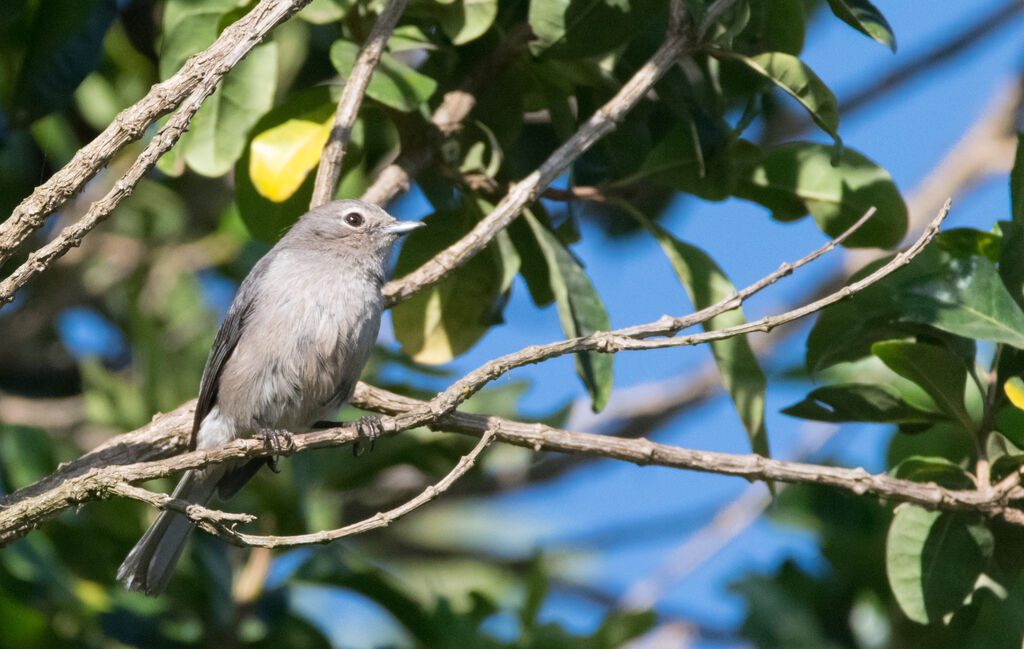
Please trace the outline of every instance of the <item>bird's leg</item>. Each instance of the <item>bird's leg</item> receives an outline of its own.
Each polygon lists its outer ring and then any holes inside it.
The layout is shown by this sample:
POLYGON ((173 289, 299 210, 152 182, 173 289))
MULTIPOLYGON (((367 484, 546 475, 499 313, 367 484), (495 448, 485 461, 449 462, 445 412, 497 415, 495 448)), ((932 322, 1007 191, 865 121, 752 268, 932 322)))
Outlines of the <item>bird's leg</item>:
MULTIPOLYGON (((369 415, 360 418, 357 422, 342 422, 320 421, 314 423, 312 428, 317 429, 324 429, 337 427, 354 426, 359 436, 364 437, 370 440, 370 451, 373 451, 376 439, 382 435, 383 429, 379 416, 369 415)), ((357 457, 362 454, 362 450, 360 446, 360 441, 358 438, 354 441, 353 448, 353 454, 357 457)))
POLYGON ((281 454, 282 448, 289 449, 293 447, 293 443, 292 434, 288 431, 280 429, 261 428, 255 431, 253 435, 254 438, 261 439, 273 449, 274 453, 272 457, 267 458, 267 464, 273 472, 278 473, 277 461, 281 454))

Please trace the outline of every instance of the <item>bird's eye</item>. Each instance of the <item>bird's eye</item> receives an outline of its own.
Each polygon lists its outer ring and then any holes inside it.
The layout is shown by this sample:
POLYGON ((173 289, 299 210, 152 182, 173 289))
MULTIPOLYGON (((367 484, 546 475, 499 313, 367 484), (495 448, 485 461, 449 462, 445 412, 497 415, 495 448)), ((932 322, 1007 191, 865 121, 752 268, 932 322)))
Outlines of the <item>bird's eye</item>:
POLYGON ((351 212, 345 215, 344 220, 349 226, 357 228, 363 225, 364 221, 364 217, 360 213, 356 212, 351 212))

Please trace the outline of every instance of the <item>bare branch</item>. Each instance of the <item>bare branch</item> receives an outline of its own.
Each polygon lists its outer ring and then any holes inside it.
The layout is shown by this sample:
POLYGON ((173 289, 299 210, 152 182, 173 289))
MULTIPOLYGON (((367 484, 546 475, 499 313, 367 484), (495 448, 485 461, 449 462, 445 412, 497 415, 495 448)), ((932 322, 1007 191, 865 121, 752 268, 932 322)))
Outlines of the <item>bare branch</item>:
POLYGON ((452 470, 438 482, 427 487, 418 495, 399 506, 366 519, 337 529, 320 531, 313 533, 289 536, 255 535, 236 531, 233 520, 224 517, 221 512, 190 513, 190 518, 206 531, 236 545, 275 548, 329 543, 340 538, 388 526, 394 521, 435 499, 447 490, 473 466, 481 452, 489 445, 493 438, 493 432, 488 430, 481 435, 480 440, 468 455, 463 456, 452 470))
POLYGON ((333 196, 354 122, 357 116, 366 89, 382 54, 387 41, 405 7, 407 0, 389 0, 377 19, 371 32, 360 52, 339 99, 328 141, 322 152, 310 205, 314 208, 327 203, 333 196))
POLYGON ((88 144, 77 151, 72 160, 19 204, 8 219, 0 225, 0 264, 7 260, 18 246, 34 231, 41 227, 48 216, 57 210, 73 196, 108 163, 112 156, 127 144, 140 138, 148 127, 196 91, 202 84, 214 83, 231 69, 277 25, 289 18, 311 0, 262 0, 250 12, 227 28, 209 48, 191 57, 181 69, 170 78, 153 86, 144 98, 120 113, 108 127, 88 144))
POLYGON ((513 221, 528 204, 536 200, 548 185, 564 172, 567 167, 602 137, 615 129, 616 125, 647 93, 685 51, 691 42, 680 28, 670 29, 665 40, 655 53, 618 92, 612 99, 594 113, 582 127, 564 143, 535 171, 513 186, 487 217, 482 220, 464 237, 436 255, 422 266, 404 277, 390 282, 384 288, 385 305, 390 306, 408 297, 425 286, 436 282, 484 248, 497 232, 513 221))

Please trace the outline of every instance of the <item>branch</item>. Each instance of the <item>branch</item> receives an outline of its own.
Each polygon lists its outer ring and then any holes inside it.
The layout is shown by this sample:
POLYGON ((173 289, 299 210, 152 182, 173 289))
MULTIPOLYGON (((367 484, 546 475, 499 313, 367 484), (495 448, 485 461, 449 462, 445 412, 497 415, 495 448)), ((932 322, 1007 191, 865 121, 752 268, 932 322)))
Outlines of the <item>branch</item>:
MULTIPOLYGON (((744 296, 753 295, 753 287, 768 286, 770 277, 783 277, 794 265, 784 264, 778 271, 729 298, 685 318, 665 317, 655 323, 527 348, 491 361, 464 376, 428 402, 411 402, 417 404, 380 420, 382 431, 393 433, 423 425, 449 429, 460 413, 453 413, 456 407, 489 382, 517 367, 584 350, 612 353, 623 349, 691 345, 758 330, 765 330, 800 317, 853 294, 897 269, 923 249, 948 211, 948 204, 917 243, 867 277, 811 304, 777 316, 726 329, 653 341, 642 338, 671 334, 740 305, 744 296)), ((68 507, 91 500, 109 497, 117 485, 166 476, 178 471, 236 458, 262 457, 273 453, 267 442, 254 439, 239 439, 219 448, 195 451, 153 462, 115 465, 97 465, 96 461, 108 453, 120 458, 125 451, 124 440, 118 438, 106 446, 70 465, 60 467, 55 474, 0 501, 0 546, 22 536, 45 519, 68 507)), ((306 449, 341 445, 358 439, 357 427, 348 426, 296 435, 282 452, 288 454, 306 449)), ((684 461, 669 453, 661 460, 654 446, 645 440, 628 440, 591 436, 611 444, 641 442, 642 456, 627 459, 649 463, 684 461)), ((171 434, 153 421, 148 436, 173 434, 179 448, 194 401, 173 412, 177 429, 171 434)), ((725 464, 720 473, 759 478, 765 466, 760 458, 743 464, 725 464)), ((696 464, 682 467, 711 471, 701 458, 733 456, 675 449, 696 464)), ((797 480, 793 472, 782 475, 764 474, 764 479, 775 479, 785 482, 797 480)), ((128 436, 134 441, 147 432, 145 427, 128 436)), ((544 430, 538 425, 515 424, 533 431, 544 430)), ((803 259, 816 258, 817 250, 803 259)))
POLYGON ((220 76, 212 74, 205 77, 119 180, 113 186, 102 199, 93 203, 80 220, 64 228, 58 236, 40 248, 30 253, 26 261, 0 283, 0 307, 12 301, 16 292, 36 275, 40 274, 73 247, 79 246, 84 236, 109 216, 122 199, 131 194, 135 187, 163 154, 170 150, 187 128, 190 121, 208 95, 213 92, 220 76))
POLYGON ((594 113, 585 124, 564 143, 535 171, 513 186, 487 217, 482 220, 464 237, 436 255, 419 268, 400 279, 389 282, 383 289, 385 305, 390 306, 408 297, 425 286, 435 283, 484 248, 493 237, 519 215, 523 208, 537 199, 548 185, 560 176, 570 164, 597 142, 600 138, 614 130, 617 124, 648 92, 686 50, 691 41, 674 20, 665 40, 655 53, 618 92, 612 99, 594 113))
POLYGON ((333 196, 354 122, 367 87, 385 47, 387 41, 405 7, 407 0, 389 0, 378 17, 370 34, 360 52, 339 99, 328 141, 322 152, 310 205, 311 209, 327 203, 333 196))
POLYGON ((395 520, 434 500, 443 493, 473 466, 481 452, 489 445, 493 438, 493 432, 488 430, 481 435, 479 441, 469 454, 463 456, 452 470, 438 482, 425 488, 420 494, 395 508, 341 528, 291 536, 256 535, 240 532, 235 529, 237 515, 229 515, 211 510, 189 512, 189 518, 204 530, 226 541, 239 546, 251 546, 267 548, 277 548, 329 543, 340 538, 388 526, 395 520))
POLYGON ((528 24, 522 23, 512 28, 501 43, 492 53, 477 64, 458 89, 446 93, 441 104, 433 113, 429 124, 436 132, 428 135, 427 142, 410 152, 403 152, 398 160, 381 171, 372 184, 362 195, 362 200, 380 205, 384 205, 400 193, 409 190, 411 179, 436 161, 439 141, 449 137, 458 131, 477 103, 476 95, 481 88, 499 78, 502 71, 513 58, 523 51, 532 33, 528 24))
POLYGON ((120 113, 108 127, 87 145, 78 150, 69 163, 38 187, 16 207, 9 218, 0 225, 0 264, 4 263, 28 236, 43 225, 47 217, 59 209, 107 164, 115 153, 131 142, 140 138, 151 124, 172 110, 201 85, 212 79, 214 83, 232 68, 276 26, 304 7, 311 0, 262 0, 250 12, 227 28, 209 48, 191 57, 181 69, 170 78, 153 86, 144 98, 120 113))

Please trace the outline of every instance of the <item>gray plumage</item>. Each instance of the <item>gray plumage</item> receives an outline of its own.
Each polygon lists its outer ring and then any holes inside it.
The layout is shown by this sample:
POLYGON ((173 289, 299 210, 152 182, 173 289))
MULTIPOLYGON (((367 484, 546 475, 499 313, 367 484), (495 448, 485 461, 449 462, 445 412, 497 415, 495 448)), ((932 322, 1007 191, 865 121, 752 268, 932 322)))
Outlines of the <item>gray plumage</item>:
MULTIPOLYGON (((349 399, 377 338, 382 308, 381 291, 392 246, 399 236, 423 224, 419 222, 398 222, 378 206, 354 200, 338 200, 310 211, 256 264, 241 285, 218 332, 203 372, 190 445, 191 449, 215 447, 262 430, 302 431, 333 414, 349 399)), ((121 565, 116 576, 129 589, 153 595, 163 592, 193 527, 182 513, 162 511, 121 565)), ((223 499, 232 496, 266 461, 262 459, 224 463, 185 472, 172 496, 204 505, 216 490, 223 499)))

